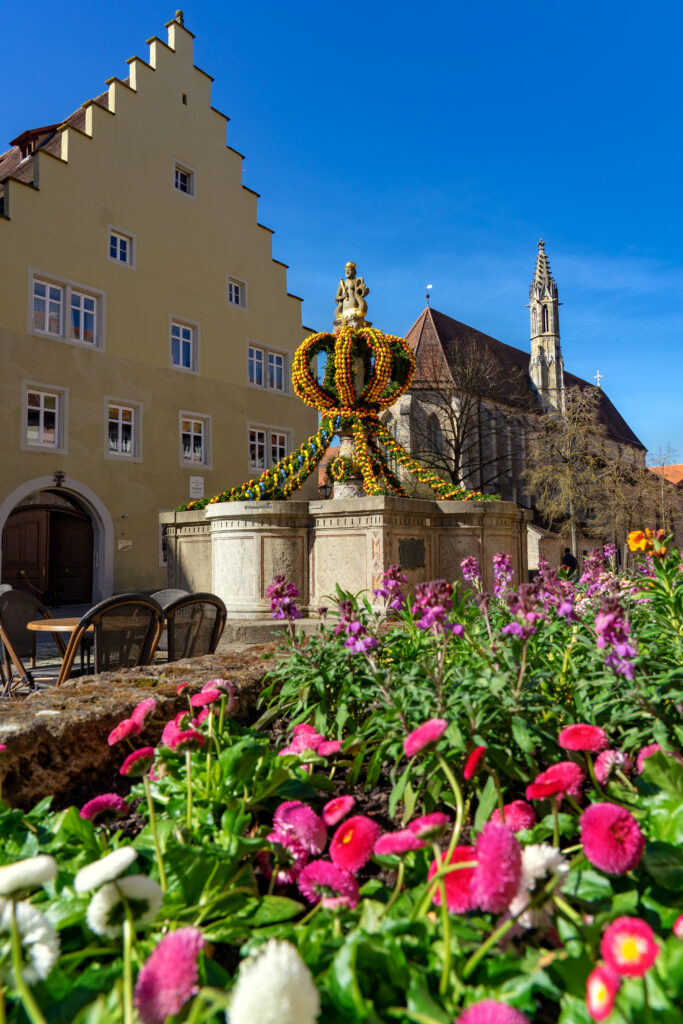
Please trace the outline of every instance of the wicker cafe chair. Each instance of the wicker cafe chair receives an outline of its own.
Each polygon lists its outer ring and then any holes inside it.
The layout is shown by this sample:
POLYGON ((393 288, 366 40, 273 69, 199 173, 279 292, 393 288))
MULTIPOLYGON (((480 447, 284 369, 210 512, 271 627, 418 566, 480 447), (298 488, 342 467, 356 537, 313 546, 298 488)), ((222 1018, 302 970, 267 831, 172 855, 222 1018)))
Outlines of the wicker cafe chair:
POLYGON ((176 600, 165 609, 168 640, 168 662, 214 653, 224 628, 227 616, 226 606, 220 598, 210 593, 195 593, 176 600))
POLYGON ((105 600, 90 608, 81 618, 69 641, 57 682, 59 687, 71 674, 76 653, 90 626, 93 626, 93 644, 94 674, 148 664, 152 661, 162 628, 164 613, 160 605, 151 597, 136 593, 124 593, 105 600))
MULTIPOLYGON (((34 596, 25 592, 9 588, 0 595, 0 645, 2 649, 0 660, 0 676, 2 680, 4 694, 10 692, 14 681, 14 672, 18 675, 17 685, 25 682, 33 689, 36 681, 44 679, 53 680, 56 674, 36 675, 36 648, 37 634, 27 628, 27 622, 41 618, 48 619, 52 618, 48 609, 34 596), (24 660, 30 660, 30 668, 25 668, 24 660)), ((51 634, 61 654, 65 654, 65 643, 58 634, 51 634)))
POLYGON ((154 592, 151 596, 165 609, 171 604, 180 598, 187 596, 189 596, 190 592, 179 588, 168 588, 154 592))

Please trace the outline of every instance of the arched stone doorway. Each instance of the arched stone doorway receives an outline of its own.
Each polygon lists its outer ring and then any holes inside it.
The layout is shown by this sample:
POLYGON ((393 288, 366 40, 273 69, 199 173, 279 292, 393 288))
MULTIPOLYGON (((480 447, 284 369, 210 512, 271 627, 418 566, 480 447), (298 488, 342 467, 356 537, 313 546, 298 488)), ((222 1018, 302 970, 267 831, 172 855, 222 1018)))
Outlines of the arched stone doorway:
POLYGON ((91 489, 67 477, 56 486, 52 476, 29 481, 10 494, 0 506, 0 529, 2 533, 2 558, 0 580, 13 586, 43 596, 47 603, 58 604, 95 602, 113 593, 113 522, 107 509, 91 489))

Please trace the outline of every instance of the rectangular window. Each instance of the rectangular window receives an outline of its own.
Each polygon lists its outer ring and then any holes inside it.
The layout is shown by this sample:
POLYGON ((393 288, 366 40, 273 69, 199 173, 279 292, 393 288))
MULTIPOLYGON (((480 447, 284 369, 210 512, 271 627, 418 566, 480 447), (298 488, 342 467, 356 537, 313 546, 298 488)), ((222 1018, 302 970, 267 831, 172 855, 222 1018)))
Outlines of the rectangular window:
POLYGON ((268 352, 268 387, 277 391, 284 391, 284 356, 278 353, 268 352))
POLYGON ((35 278, 33 284, 33 330, 53 335, 58 337, 62 335, 64 288, 35 278))
POLYGON ((230 277, 228 280, 228 303, 244 308, 246 306, 246 287, 245 283, 235 278, 230 277))
POLYGON ((209 465, 209 418, 182 412, 180 419, 180 429, 181 459, 184 464, 203 465, 209 465))
POLYGON ((108 450, 110 454, 131 457, 136 455, 136 408, 108 402, 108 450))
POLYGON ((291 451, 291 438, 290 433, 281 429, 254 426, 249 428, 249 471, 262 471, 275 465, 291 451))
POLYGON ((264 470, 266 467, 266 431, 258 429, 250 429, 249 434, 249 462, 251 470, 264 470))
POLYGON ((288 439, 287 434, 280 432, 271 432, 271 464, 274 465, 282 459, 288 454, 288 439))
POLYGON ((264 354, 263 350, 249 345, 248 351, 249 377, 249 383, 260 387, 264 386, 264 354))
POLYGON ((37 449, 55 451, 65 451, 64 445, 66 417, 66 390, 43 385, 24 382, 23 386, 22 437, 21 444, 24 449, 37 449))
POLYGON ((196 354, 196 328, 189 325, 173 321, 171 325, 171 360, 172 366, 195 371, 197 365, 196 354))
POLYGON ((31 290, 30 331, 66 341, 95 348, 103 347, 104 331, 104 294, 86 286, 66 281, 51 281, 32 275, 31 290))
POLYGON ((97 343, 96 325, 97 301, 95 297, 71 289, 71 307, 70 336, 72 340, 92 345, 97 343))
POLYGON ((248 347, 248 382, 252 385, 283 393, 287 393, 287 357, 286 353, 274 351, 249 342, 248 347))
POLYGON ((188 168, 176 163, 174 166, 174 183, 175 189, 182 193, 189 195, 194 195, 194 173, 188 168))
POLYGON ((110 229, 109 236, 109 258, 113 261, 133 266, 133 238, 120 232, 110 229))

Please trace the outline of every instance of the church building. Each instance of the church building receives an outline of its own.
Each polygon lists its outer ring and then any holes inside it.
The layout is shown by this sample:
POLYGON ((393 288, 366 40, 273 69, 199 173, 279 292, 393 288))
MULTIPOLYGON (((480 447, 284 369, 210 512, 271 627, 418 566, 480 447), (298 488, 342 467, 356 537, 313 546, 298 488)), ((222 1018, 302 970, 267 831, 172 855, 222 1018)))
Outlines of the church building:
MULTIPOLYGON (((526 424, 538 411, 563 412, 566 389, 592 387, 587 381, 565 370, 561 346, 557 281, 552 277, 544 243, 541 239, 529 295, 530 325, 530 351, 522 351, 428 306, 405 335, 416 356, 416 371, 412 386, 391 411, 390 426, 396 437, 411 453, 456 482, 531 508, 534 502, 525 485, 527 461, 526 424)), ((642 463, 645 455, 644 446, 600 387, 598 413, 613 449, 642 463)), ((529 567, 537 564, 539 539, 558 540, 537 524, 530 527, 529 567)))

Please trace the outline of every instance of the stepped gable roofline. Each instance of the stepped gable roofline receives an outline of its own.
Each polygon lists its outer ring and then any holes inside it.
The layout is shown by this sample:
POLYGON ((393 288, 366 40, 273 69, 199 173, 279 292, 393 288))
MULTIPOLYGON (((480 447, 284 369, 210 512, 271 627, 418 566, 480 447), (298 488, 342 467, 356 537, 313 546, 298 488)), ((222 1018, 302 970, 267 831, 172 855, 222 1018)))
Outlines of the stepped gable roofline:
MULTIPOLYGON (((453 365, 459 345, 474 345, 486 351, 501 364, 502 369, 518 371, 506 385, 501 401, 508 405, 529 408, 530 386, 528 382, 529 353, 502 342, 433 308, 427 307, 406 334, 406 341, 417 355, 419 345, 433 339, 437 341, 444 355, 447 365, 453 365), (527 388, 521 386, 527 380, 527 388), (515 378, 520 383, 515 387, 515 378)), ((645 450, 645 447, 633 432, 603 390, 600 388, 599 401, 600 418, 612 440, 645 450)), ((564 377, 566 387, 578 386, 582 390, 593 386, 587 381, 565 370, 564 377)))

